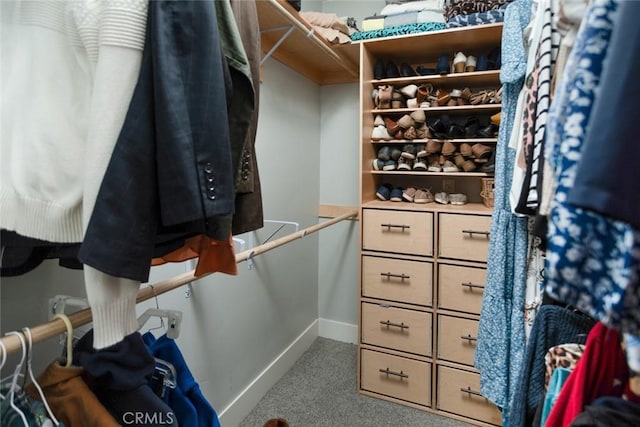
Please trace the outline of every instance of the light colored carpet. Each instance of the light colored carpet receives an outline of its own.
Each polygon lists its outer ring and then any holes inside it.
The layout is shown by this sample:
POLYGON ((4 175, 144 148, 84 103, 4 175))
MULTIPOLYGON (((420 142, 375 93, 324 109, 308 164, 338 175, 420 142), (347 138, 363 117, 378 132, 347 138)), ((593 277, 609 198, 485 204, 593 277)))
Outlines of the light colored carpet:
POLYGON ((280 379, 241 423, 239 427, 262 427, 268 419, 281 417, 286 419, 292 427, 424 427, 433 426, 454 427, 467 426, 468 424, 397 404, 356 394, 356 346, 324 338, 318 338, 284 377, 280 379))

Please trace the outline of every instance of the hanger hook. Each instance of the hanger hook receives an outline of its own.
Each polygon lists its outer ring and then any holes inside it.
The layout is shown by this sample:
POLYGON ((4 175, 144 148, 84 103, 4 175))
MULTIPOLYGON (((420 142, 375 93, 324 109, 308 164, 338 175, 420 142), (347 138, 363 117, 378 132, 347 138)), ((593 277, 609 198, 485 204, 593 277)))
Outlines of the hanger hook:
POLYGON ((24 426, 28 426, 28 422, 24 413, 14 402, 14 398, 17 384, 18 377, 21 370, 26 357, 26 345, 24 337, 22 333, 15 331, 11 331, 5 335, 16 335, 20 341, 21 345, 22 352, 22 356, 20 362, 16 366, 13 377, 11 383, 9 393, 9 397, 10 405, 20 416, 23 422, 24 426))
POLYGON ((54 315, 53 319, 58 319, 62 320, 65 325, 67 331, 66 348, 66 362, 65 367, 72 367, 73 345, 73 327, 71 322, 67 315, 62 313, 54 315))
POLYGON ((2 351, 2 358, 0 361, 0 370, 3 368, 6 362, 7 358, 7 349, 3 342, 1 340, 0 342, 0 348, 2 351))

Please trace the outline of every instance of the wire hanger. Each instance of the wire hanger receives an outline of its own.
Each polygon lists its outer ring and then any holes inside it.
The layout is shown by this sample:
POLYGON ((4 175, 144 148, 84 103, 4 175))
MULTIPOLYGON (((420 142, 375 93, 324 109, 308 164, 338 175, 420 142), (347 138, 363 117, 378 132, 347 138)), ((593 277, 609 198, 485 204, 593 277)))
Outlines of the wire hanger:
POLYGON ((16 335, 19 339, 21 344, 22 354, 20 362, 17 364, 13 375, 9 392, 10 406, 18 413, 22 420, 25 427, 29 427, 26 417, 23 411, 17 407, 14 401, 15 394, 17 386, 17 382, 23 365, 26 358, 26 344, 23 335, 19 332, 13 331, 6 334, 7 335, 16 335))
MULTIPOLYGON (((27 370, 32 383, 38 392, 39 395, 48 415, 49 419, 56 425, 60 424, 50 408, 44 393, 41 388, 36 379, 33 373, 32 364, 32 347, 33 345, 31 332, 29 328, 25 326, 22 330, 27 338, 27 352, 28 356, 27 361, 27 370)), ((69 329, 68 332, 69 335, 69 329)))

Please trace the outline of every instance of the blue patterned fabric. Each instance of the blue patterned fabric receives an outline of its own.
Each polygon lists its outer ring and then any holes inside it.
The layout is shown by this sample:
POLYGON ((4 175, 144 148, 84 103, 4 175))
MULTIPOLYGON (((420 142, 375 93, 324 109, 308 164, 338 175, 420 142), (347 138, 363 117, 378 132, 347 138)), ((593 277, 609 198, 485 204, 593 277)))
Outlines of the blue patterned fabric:
POLYGON ((600 77, 606 61, 607 48, 617 15, 618 0, 594 0, 590 5, 563 76, 563 84, 558 90, 549 125, 549 145, 547 156, 551 161, 557 183, 549 217, 548 244, 546 263, 546 291, 554 298, 575 306, 611 327, 640 336, 638 282, 638 271, 640 264, 640 232, 634 230, 630 225, 569 204, 566 198, 574 183, 594 101, 599 92, 600 77))
POLYGON ((394 36, 426 32, 433 31, 437 31, 445 29, 445 24, 440 22, 428 22, 424 23, 418 23, 406 25, 375 30, 355 32, 350 36, 352 41, 366 40, 371 39, 394 36))
MULTIPOLYGON (((480 371, 481 393, 502 409, 506 407, 515 388, 525 349, 524 312, 528 232, 526 219, 512 214, 509 202, 509 195, 515 159, 515 150, 509 148, 509 140, 513 126, 518 95, 523 85, 527 58, 522 40, 523 31, 531 19, 531 0, 517 0, 506 7, 502 39, 502 64, 500 76, 503 88, 501 125, 496 150, 495 193, 487 269, 487 276, 479 325, 477 346, 475 356, 475 366, 480 371)), ((503 411, 503 424, 507 425, 507 411, 503 411)))
POLYGON ((504 18, 504 8, 493 10, 483 12, 478 12, 466 15, 464 14, 458 14, 445 23, 447 28, 456 28, 477 25, 496 23, 503 22, 504 18))

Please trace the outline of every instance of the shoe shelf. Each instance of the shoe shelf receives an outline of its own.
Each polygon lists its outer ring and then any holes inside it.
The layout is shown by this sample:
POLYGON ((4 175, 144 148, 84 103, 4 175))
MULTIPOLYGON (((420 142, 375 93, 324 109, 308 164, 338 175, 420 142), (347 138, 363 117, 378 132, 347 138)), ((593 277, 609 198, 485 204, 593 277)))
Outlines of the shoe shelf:
POLYGON ((492 177, 494 174, 490 174, 481 172, 438 172, 416 171, 393 170, 389 171, 380 171, 372 170, 370 174, 377 175, 397 175, 432 176, 455 177, 492 177))
POLYGON ((499 70, 488 70, 486 71, 465 72, 457 73, 450 73, 446 75, 432 75, 409 77, 378 79, 374 79, 369 82, 373 85, 380 85, 384 84, 401 85, 428 83, 436 83, 440 86, 500 86, 500 74, 499 70))
POLYGON ((262 49, 266 53, 320 85, 359 82, 359 43, 354 43, 339 45, 332 45, 306 21, 300 15, 286 0, 257 0, 256 4, 258 15, 262 49))
POLYGON ((418 204, 410 202, 401 202, 383 201, 376 199, 371 201, 367 202, 362 205, 363 208, 370 208, 392 210, 403 209, 401 210, 419 211, 423 211, 426 207, 430 210, 435 210, 445 212, 449 211, 454 212, 459 212, 471 214, 489 214, 492 212, 492 208, 490 208, 481 203, 469 203, 462 205, 441 204, 436 202, 432 202, 424 204, 418 204))
MULTIPOLYGON (((431 140, 442 141, 449 141, 453 143, 470 143, 468 144, 477 143, 497 143, 497 138, 477 138, 455 139, 444 139, 430 138, 431 140)), ((406 144, 427 143, 430 139, 415 139, 411 140, 403 139, 394 139, 388 140, 371 141, 371 144, 387 145, 390 144, 406 144)))
MULTIPOLYGON (((501 111, 501 104, 481 104, 479 105, 447 106, 421 108, 426 114, 433 113, 439 114, 443 113, 456 114, 480 114, 501 111)), ((369 111, 364 111, 375 115, 380 114, 380 115, 399 114, 409 114, 417 109, 413 108, 381 109, 374 108, 369 111)))

